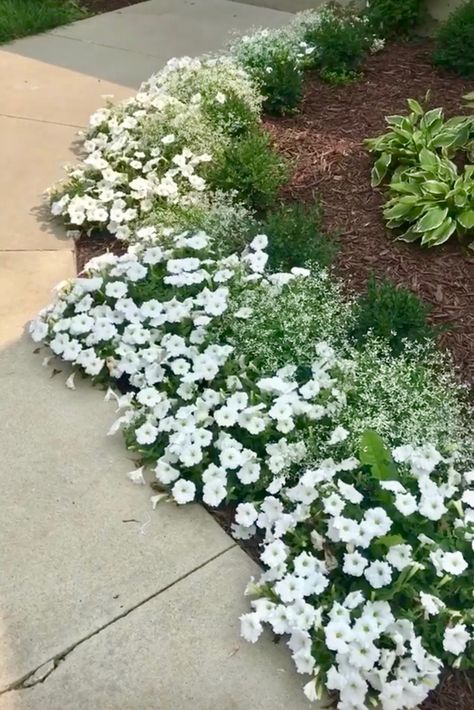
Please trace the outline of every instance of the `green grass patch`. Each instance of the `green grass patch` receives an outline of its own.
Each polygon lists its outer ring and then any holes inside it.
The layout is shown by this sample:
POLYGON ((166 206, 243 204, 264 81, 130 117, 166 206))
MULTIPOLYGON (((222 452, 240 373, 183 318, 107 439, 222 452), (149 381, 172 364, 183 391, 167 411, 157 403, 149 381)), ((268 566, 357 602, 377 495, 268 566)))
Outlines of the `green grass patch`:
POLYGON ((0 0, 0 43, 8 42, 21 37, 46 31, 56 27, 85 17, 87 13, 77 3, 70 0, 0 0))

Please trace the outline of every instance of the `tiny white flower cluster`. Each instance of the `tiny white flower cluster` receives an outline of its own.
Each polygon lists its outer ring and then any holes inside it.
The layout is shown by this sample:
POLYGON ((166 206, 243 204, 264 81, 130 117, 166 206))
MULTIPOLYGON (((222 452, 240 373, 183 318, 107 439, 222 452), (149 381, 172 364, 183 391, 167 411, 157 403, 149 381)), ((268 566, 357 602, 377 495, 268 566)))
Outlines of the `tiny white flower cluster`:
MULTIPOLYGON (((443 458, 433 447, 402 446, 394 449, 392 465, 376 460, 375 446, 370 457, 351 458, 339 462, 329 459, 303 473, 295 485, 280 490, 279 497, 268 496, 260 503, 242 503, 237 508, 236 519, 242 529, 258 527, 265 536, 261 560, 266 569, 257 583, 251 582, 248 591, 259 598, 252 602, 253 611, 241 617, 242 636, 254 643, 268 623, 276 634, 289 634, 288 644, 298 672, 315 674, 304 690, 309 699, 316 700, 323 688, 339 691, 338 710, 365 710, 376 700, 384 710, 396 710, 418 706, 435 686, 444 662, 459 667, 472 653, 474 613, 462 600, 469 596, 474 543, 473 472, 462 475, 456 468, 456 460, 443 458), (425 619, 432 617, 433 621, 427 626, 425 619)), ((368 447, 373 443, 374 433, 368 432, 368 447)))
POLYGON ((164 70, 145 82, 135 97, 116 107, 101 108, 92 116, 84 144, 86 156, 81 164, 70 169, 67 183, 53 191, 51 209, 53 216, 61 216, 69 227, 89 231, 100 228, 125 241, 132 241, 135 227, 157 205, 169 203, 191 204, 199 202, 199 195, 207 188, 203 169, 233 136, 260 122, 261 100, 245 71, 227 57, 202 60, 186 58, 170 60, 164 70))

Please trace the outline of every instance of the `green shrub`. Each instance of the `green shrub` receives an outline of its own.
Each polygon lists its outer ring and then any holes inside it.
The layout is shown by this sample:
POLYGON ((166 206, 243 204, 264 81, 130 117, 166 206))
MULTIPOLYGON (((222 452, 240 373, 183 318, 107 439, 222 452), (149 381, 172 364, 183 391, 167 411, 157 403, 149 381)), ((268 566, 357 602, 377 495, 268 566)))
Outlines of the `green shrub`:
POLYGON ((324 234, 321 229, 321 210, 318 204, 307 207, 299 203, 287 205, 282 205, 266 217, 265 221, 258 226, 259 230, 267 235, 270 241, 267 250, 269 257, 269 265, 272 270, 289 270, 293 267, 302 267, 310 263, 316 263, 322 267, 328 266, 332 261, 337 251, 337 244, 335 239, 331 236, 324 234))
POLYGON ((261 213, 270 207, 275 203, 280 186, 286 181, 288 172, 287 166, 283 159, 272 146, 269 134, 263 131, 256 131, 246 136, 233 142, 211 163, 207 177, 208 183, 213 189, 227 191, 231 190, 236 192, 240 200, 250 207, 261 213))
POLYGON ((303 50, 284 29, 280 30, 262 30, 250 36, 245 36, 231 46, 231 54, 248 73, 261 93, 264 97, 264 108, 268 113, 279 114, 293 113, 301 99, 303 84, 303 68, 305 55, 303 50))
POLYGON ((370 0, 364 15, 368 18, 371 27, 376 34, 385 38, 389 38, 408 34, 419 24, 424 8, 425 0, 370 0))
POLYGON ((320 70, 322 78, 330 77, 332 82, 335 83, 335 77, 353 78, 373 41, 373 37, 367 27, 367 23, 357 16, 352 10, 334 7, 327 7, 321 13, 319 21, 308 27, 304 40, 311 46, 315 46, 314 59, 315 66, 320 70))
POLYGON ((474 0, 469 0, 455 10, 441 27, 436 38, 436 48, 434 54, 435 63, 445 68, 453 70, 459 74, 470 78, 474 78, 474 0))
POLYGON ((379 282, 372 276, 368 282, 366 292, 357 299, 354 308, 354 323, 351 333, 352 338, 359 343, 364 343, 369 333, 386 340, 393 354, 398 355, 404 350, 406 341, 422 341, 434 338, 438 331, 428 324, 427 319, 431 309, 414 294, 406 288, 398 287, 387 279, 379 282))

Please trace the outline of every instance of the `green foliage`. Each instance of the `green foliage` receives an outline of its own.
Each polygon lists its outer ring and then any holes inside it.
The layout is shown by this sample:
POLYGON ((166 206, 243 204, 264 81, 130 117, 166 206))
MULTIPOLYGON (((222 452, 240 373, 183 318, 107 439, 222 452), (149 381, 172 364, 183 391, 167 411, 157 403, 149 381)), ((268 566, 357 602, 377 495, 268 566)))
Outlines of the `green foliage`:
POLYGON ((322 11, 319 21, 308 27, 304 40, 310 45, 315 47, 314 62, 323 79, 328 78, 332 83, 336 83, 336 77, 345 82, 349 76, 353 78, 367 52, 370 48, 373 38, 367 28, 367 24, 360 19, 352 10, 336 7, 329 7, 322 11))
POLYGON ((441 27, 437 35, 434 56, 435 63, 445 68, 450 69, 465 77, 474 78, 474 0, 468 0, 453 12, 441 27))
POLYGON ((295 110, 302 97, 304 53, 291 36, 284 30, 263 30, 252 35, 243 37, 231 47, 231 53, 238 62, 249 74, 258 89, 264 97, 264 109, 269 113, 281 115, 291 113, 295 110))
POLYGON ((437 152, 441 155, 449 158, 453 157, 458 150, 467 149, 474 122, 473 117, 461 116, 445 120, 442 107, 426 111, 419 102, 413 99, 408 99, 408 103, 411 113, 407 116, 397 115, 387 116, 386 122, 392 130, 375 138, 366 139, 365 143, 369 151, 379 155, 372 171, 372 186, 378 186, 387 176, 395 175, 398 180, 402 179, 402 174, 406 167, 411 167, 418 163, 420 151, 424 149, 437 152))
POLYGON ((288 172, 287 166, 283 159, 272 146, 269 134, 263 131, 254 131, 247 136, 234 141, 210 164, 207 180, 212 189, 227 191, 231 190, 236 192, 240 200, 258 212, 262 212, 269 208, 275 203, 280 186, 286 181, 288 172))
POLYGON ((414 294, 404 287, 399 287, 387 280, 379 282, 372 276, 368 282, 366 292, 357 299, 354 308, 354 324, 350 336, 357 342, 361 344, 365 342, 369 333, 386 340, 393 354, 398 356, 404 349, 407 341, 423 341, 434 338, 438 331, 427 324, 427 318, 431 309, 414 294))
POLYGON ((410 242, 421 239, 421 245, 436 246, 448 240, 454 234, 471 238, 474 234, 474 166, 468 165, 461 171, 454 162, 425 149, 420 152, 420 161, 418 166, 406 171, 403 181, 392 181, 389 186, 392 197, 385 206, 384 213, 389 228, 408 227, 400 239, 410 242))
POLYGON ((283 47, 279 52, 275 52, 271 64, 265 67, 259 65, 253 66, 248 63, 246 67, 258 88, 265 97, 263 107, 266 112, 279 115, 290 114, 296 109, 302 97, 303 79, 303 72, 300 66, 296 64, 290 52, 283 47))
POLYGON ((269 244, 267 250, 270 268, 275 271, 284 270, 289 270, 293 267, 303 267, 310 263, 316 263, 322 267, 329 266, 333 260, 338 248, 335 238, 323 233, 321 227, 321 208, 316 204, 307 207, 299 203, 279 206, 276 210, 269 213, 263 223, 258 224, 258 229, 269 237, 269 244))
POLYGON ((388 38, 396 37, 402 35, 408 35, 419 24, 424 8, 425 0, 370 0, 365 13, 374 32, 381 37, 388 38))
POLYGON ((86 13, 80 8, 78 3, 68 0, 0 0, 0 43, 7 42, 23 36, 43 32, 63 24, 66 24, 85 17, 86 13))

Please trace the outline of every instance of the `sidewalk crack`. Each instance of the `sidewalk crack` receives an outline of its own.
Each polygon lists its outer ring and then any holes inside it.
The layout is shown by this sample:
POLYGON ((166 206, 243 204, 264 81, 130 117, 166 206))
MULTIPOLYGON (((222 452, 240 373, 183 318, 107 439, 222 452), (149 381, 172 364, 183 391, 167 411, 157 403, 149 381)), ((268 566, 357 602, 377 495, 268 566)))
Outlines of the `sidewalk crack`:
POLYGON ((38 666, 0 691, 0 696, 10 692, 29 689, 45 682, 61 663, 77 648, 112 625, 126 617, 134 611, 149 602, 214 561, 239 545, 234 543, 191 570, 185 573, 160 589, 134 605, 74 643, 62 651, 38 666))

